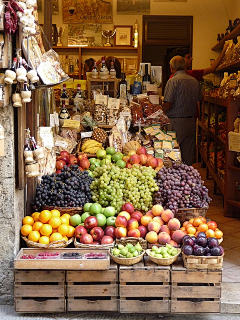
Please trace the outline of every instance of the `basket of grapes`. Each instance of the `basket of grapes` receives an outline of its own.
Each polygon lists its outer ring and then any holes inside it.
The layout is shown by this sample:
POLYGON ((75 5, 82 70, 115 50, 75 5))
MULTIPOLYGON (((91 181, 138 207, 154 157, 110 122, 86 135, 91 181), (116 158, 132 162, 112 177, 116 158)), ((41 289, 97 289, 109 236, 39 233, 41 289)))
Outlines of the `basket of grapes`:
POLYGON ((166 266, 170 265, 176 261, 181 252, 181 249, 179 248, 173 247, 172 245, 166 244, 166 246, 159 247, 155 246, 154 245, 151 249, 147 249, 146 252, 149 257, 151 261, 159 265, 166 266))
POLYGON ((125 246, 122 244, 118 244, 112 248, 110 250, 110 255, 115 262, 121 265, 129 266, 137 263, 140 262, 145 252, 138 241, 136 245, 132 245, 134 244, 128 242, 125 246))

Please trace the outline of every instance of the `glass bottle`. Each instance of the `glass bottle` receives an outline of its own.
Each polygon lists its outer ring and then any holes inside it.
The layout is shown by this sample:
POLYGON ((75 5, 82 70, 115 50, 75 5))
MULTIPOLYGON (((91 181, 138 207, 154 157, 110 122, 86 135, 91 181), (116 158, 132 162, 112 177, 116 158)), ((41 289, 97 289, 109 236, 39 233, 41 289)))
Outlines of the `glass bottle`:
POLYGON ((65 101, 65 105, 68 106, 69 104, 69 97, 66 90, 66 84, 63 84, 63 88, 60 99, 60 105, 62 105, 62 101, 64 100, 65 101))
POLYGON ((102 65, 100 71, 100 79, 108 79, 109 73, 109 72, 106 66, 105 61, 105 57, 102 57, 102 65))
POLYGON ((68 74, 69 72, 69 60, 68 55, 66 55, 64 69, 65 73, 68 74))
POLYGON ((96 65, 96 61, 94 61, 94 65, 92 71, 92 78, 94 79, 98 78, 98 70, 96 65))
POLYGON ((32 151, 32 148, 30 146, 30 139, 27 137, 25 140, 24 151, 32 151))
POLYGON ((123 99, 127 99, 127 82, 125 77, 125 73, 121 73, 121 81, 119 83, 119 96, 120 100, 121 98, 123 99))
POLYGON ((75 59, 74 71, 75 73, 79 73, 79 60, 77 59, 75 59))
POLYGON ((69 72, 72 73, 74 72, 74 67, 73 58, 71 58, 69 64, 69 72))
POLYGON ((110 74, 110 78, 115 79, 116 77, 116 71, 114 65, 114 61, 111 61, 110 74))
POLYGON ((16 72, 17 64, 17 59, 18 58, 14 57, 13 62, 11 68, 12 71, 15 72, 16 72))
POLYGON ((136 19, 134 26, 134 43, 133 45, 136 49, 138 46, 138 23, 136 19))
POLYGON ((59 119, 63 120, 68 119, 70 119, 70 115, 67 109, 65 104, 65 100, 62 100, 62 107, 59 114, 59 119))
POLYGON ((137 95, 141 93, 142 83, 142 68, 140 64, 139 69, 139 70, 137 74, 135 75, 132 89, 132 93, 133 95, 137 95))
POLYGON ((81 90, 81 84, 78 84, 77 87, 77 92, 74 98, 74 105, 75 103, 75 102, 79 102, 83 103, 84 98, 83 93, 81 90))
POLYGON ((145 67, 145 73, 142 80, 142 93, 146 93, 147 91, 147 84, 150 84, 150 76, 148 72, 148 65, 146 62, 145 67))

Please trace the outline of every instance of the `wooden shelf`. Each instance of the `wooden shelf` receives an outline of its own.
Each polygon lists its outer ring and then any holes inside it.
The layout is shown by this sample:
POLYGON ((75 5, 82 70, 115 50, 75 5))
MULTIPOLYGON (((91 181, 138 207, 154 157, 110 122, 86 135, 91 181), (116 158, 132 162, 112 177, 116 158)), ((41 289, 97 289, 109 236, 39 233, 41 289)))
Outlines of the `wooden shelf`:
POLYGON ((231 70, 238 69, 240 68, 240 58, 239 60, 226 66, 222 67, 218 67, 215 71, 216 72, 222 72, 231 70))
POLYGON ((231 200, 227 200, 227 203, 237 208, 240 208, 240 201, 231 200))
POLYGON ((231 166, 227 167, 229 168, 229 170, 240 173, 240 167, 231 166))
POLYGON ((235 27, 231 33, 226 36, 219 42, 213 47, 212 46, 211 50, 217 50, 222 49, 226 40, 230 40, 235 38, 240 35, 240 25, 239 25, 235 27))

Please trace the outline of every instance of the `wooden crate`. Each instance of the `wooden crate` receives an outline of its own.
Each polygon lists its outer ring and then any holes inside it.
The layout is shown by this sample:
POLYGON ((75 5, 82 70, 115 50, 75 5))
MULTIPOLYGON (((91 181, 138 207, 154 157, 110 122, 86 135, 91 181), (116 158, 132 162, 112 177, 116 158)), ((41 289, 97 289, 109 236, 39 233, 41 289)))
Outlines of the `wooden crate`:
POLYGON ((119 308, 121 313, 168 313, 170 310, 170 266, 159 266, 152 262, 149 258, 144 256, 143 260, 132 266, 119 266, 119 291, 120 299, 119 308))
POLYGON ((62 312, 66 311, 65 294, 65 271, 41 270, 15 270, 14 275, 14 296, 15 308, 16 312, 40 312, 44 313, 51 312, 62 312))
POLYGON ((172 265, 171 276, 172 287, 171 290, 171 313, 216 313, 220 312, 221 285, 222 279, 222 271, 220 270, 213 271, 207 270, 189 270, 184 267, 181 258, 177 262, 172 265))
POLYGON ((223 267, 223 258, 224 254, 221 256, 196 256, 192 255, 188 256, 183 253, 182 252, 182 256, 184 265, 187 269, 191 269, 214 270, 221 270, 223 267))
POLYGON ((69 248, 48 249, 30 248, 22 248, 19 252, 14 261, 14 268, 17 269, 38 269, 36 270, 42 269, 47 270, 45 269, 58 270, 108 270, 110 262, 109 254, 107 259, 101 259, 97 260, 91 259, 65 259, 61 258, 62 253, 77 252, 83 254, 90 252, 99 253, 103 253, 108 254, 108 249, 91 249, 69 248), (57 252, 61 254, 59 259, 20 259, 24 255, 30 255, 30 254, 34 256, 39 253, 47 251, 53 253, 57 252))
POLYGON ((111 263, 109 270, 103 271, 67 271, 66 274, 67 305, 67 311, 118 311, 118 303, 117 299, 118 293, 118 269, 116 263, 111 263))

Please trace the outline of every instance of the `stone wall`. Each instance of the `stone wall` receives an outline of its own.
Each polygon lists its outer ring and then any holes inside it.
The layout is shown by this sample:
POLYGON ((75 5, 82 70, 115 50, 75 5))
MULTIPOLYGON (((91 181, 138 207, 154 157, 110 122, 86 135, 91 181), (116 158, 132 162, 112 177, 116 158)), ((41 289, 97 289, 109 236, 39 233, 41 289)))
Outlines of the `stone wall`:
POLYGON ((14 259, 20 248, 20 233, 21 221, 24 215, 24 190, 17 190, 15 187, 15 170, 14 147, 14 111, 12 106, 0 108, 0 122, 4 128, 4 142, 5 156, 0 158, 0 271, 0 304, 13 304, 13 287, 14 275, 13 271, 14 259))

